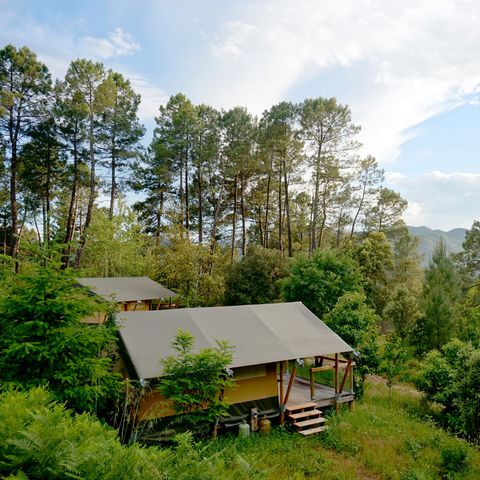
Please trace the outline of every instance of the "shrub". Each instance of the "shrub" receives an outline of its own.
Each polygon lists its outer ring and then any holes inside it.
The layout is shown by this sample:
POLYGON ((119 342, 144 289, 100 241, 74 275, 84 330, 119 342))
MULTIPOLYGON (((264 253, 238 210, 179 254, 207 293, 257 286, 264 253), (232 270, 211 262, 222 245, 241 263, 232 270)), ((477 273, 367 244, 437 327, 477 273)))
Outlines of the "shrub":
POLYGON ((461 475, 469 470, 468 450, 462 444, 455 444, 457 445, 447 446, 441 449, 441 471, 443 478, 449 479, 462 478, 461 475))
POLYGON ((170 356, 161 360, 163 368, 163 374, 159 386, 160 393, 172 402, 173 407, 178 414, 187 414, 186 421, 193 425, 204 423, 212 423, 222 416, 227 415, 228 405, 223 397, 224 390, 234 385, 233 379, 229 378, 226 370, 233 360, 232 349, 226 341, 217 341, 217 347, 204 349, 194 354, 194 337, 187 332, 179 330, 176 337, 172 343, 172 348, 177 352, 177 356, 170 356))

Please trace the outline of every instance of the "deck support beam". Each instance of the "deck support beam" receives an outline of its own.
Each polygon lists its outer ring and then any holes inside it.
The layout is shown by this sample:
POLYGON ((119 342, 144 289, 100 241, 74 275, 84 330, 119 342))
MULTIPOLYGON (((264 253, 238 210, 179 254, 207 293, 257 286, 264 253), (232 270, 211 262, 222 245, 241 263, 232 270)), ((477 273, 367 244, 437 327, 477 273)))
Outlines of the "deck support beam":
POLYGON ((336 413, 339 413, 340 409, 340 405, 338 401, 339 389, 338 380, 339 366, 339 356, 337 352, 335 355, 335 403, 336 413))
POLYGON ((285 409, 284 400, 283 402, 284 394, 284 361, 280 361, 279 376, 279 380, 280 386, 279 384, 280 416, 280 424, 283 425, 284 423, 285 409))
POLYGON ((297 366, 295 365, 292 370, 289 381, 286 394, 283 402, 284 406, 286 406, 287 405, 291 390, 296 376, 297 366))

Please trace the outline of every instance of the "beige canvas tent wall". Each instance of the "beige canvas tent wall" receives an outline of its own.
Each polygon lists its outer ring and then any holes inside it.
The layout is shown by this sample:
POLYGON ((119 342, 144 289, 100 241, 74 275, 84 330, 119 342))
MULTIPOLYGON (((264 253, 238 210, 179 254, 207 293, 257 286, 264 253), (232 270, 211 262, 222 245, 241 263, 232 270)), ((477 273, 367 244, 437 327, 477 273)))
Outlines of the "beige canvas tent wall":
MULTIPOLYGON (((118 303, 121 310, 126 311, 148 311, 153 309, 174 308, 178 306, 178 295, 160 284, 147 277, 86 277, 82 278, 76 278, 79 284, 89 289, 92 294, 98 295, 109 301, 113 300, 118 303)), ((105 319, 105 314, 99 313, 92 317, 85 319, 85 323, 102 323, 105 319)))
MULTIPOLYGON (((226 397, 238 415, 257 405, 261 411, 276 409, 285 402, 285 394, 280 395, 278 383, 283 384, 283 375, 278 375, 286 361, 352 351, 351 347, 347 344, 300 302, 274 304, 180 309, 167 311, 131 312, 120 312, 117 317, 123 353, 130 378, 149 381, 152 387, 161 380, 162 374, 160 359, 173 354, 171 343, 178 329, 186 330, 196 338, 196 349, 214 347, 216 340, 226 340, 235 347, 231 366, 237 387, 225 392, 226 397)), ((174 413, 154 387, 141 401, 139 415, 140 420, 168 416, 174 413)))

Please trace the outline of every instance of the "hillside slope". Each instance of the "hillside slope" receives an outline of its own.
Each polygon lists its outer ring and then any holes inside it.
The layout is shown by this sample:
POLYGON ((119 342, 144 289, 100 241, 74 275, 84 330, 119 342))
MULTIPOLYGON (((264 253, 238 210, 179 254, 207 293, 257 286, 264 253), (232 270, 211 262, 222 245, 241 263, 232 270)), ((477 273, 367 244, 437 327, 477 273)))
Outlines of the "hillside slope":
POLYGON ((426 226, 416 227, 409 226, 408 229, 411 234, 419 238, 420 241, 419 246, 419 252, 423 257, 423 263, 426 264, 431 256, 431 255, 436 244, 443 238, 444 241, 448 249, 451 253, 456 253, 462 250, 462 244, 466 236, 467 229, 463 228, 456 228, 447 232, 438 229, 434 230, 426 226))

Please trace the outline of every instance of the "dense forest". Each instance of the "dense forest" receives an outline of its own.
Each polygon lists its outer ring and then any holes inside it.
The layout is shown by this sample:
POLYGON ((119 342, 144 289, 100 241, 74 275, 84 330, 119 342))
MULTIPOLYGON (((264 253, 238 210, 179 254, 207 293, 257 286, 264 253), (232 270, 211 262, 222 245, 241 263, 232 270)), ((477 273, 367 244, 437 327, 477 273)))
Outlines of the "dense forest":
MULTIPOLYGON (((118 427, 118 412, 126 408, 123 383, 114 370, 116 333, 112 322, 92 328, 80 320, 101 307, 114 316, 113 307, 88 296, 74 281, 77 276, 148 276, 179 293, 182 307, 301 301, 357 351, 356 393, 360 400, 371 375, 385 380, 390 406, 397 381, 415 385, 430 409, 422 418, 474 444, 480 442, 480 325, 479 294, 480 222, 474 223, 459 254, 451 255, 441 241, 423 270, 416 242, 401 219, 408 202, 384 185, 384 173, 373 156, 360 155, 359 126, 352 124, 350 109, 333 98, 309 98, 300 103, 280 102, 257 118, 242 106, 223 111, 204 104, 196 105, 180 92, 159 107, 152 138, 148 138, 138 116, 140 97, 122 74, 106 69, 101 63, 84 59, 72 60, 64 79, 53 80, 48 69, 31 50, 7 45, 0 52, 0 342, 1 420, 0 472, 19 478, 61 478, 66 470, 75 478, 98 478, 80 456, 96 454, 81 444, 81 430, 106 445, 119 472, 125 468, 121 461, 137 463, 129 478, 220 478, 230 468, 224 450, 200 477, 205 459, 189 437, 180 437, 174 450, 132 446, 127 456, 117 439, 133 441, 96 420, 118 427), (58 459, 49 475, 42 468, 50 461, 36 456, 32 444, 51 435, 53 444, 63 440, 47 429, 58 424, 72 449, 65 464, 58 459)), ((465 472, 470 447, 453 446, 442 460, 465 472)), ((254 478, 258 471, 240 472, 248 464, 238 452, 234 465, 239 478, 254 478)), ((331 440, 338 433, 334 426, 322 446, 339 450, 343 440, 331 440)), ((227 453, 238 448, 224 443, 227 453)), ((37 453, 49 450, 43 443, 37 453)), ((393 399, 393 408, 404 408, 393 399)))

